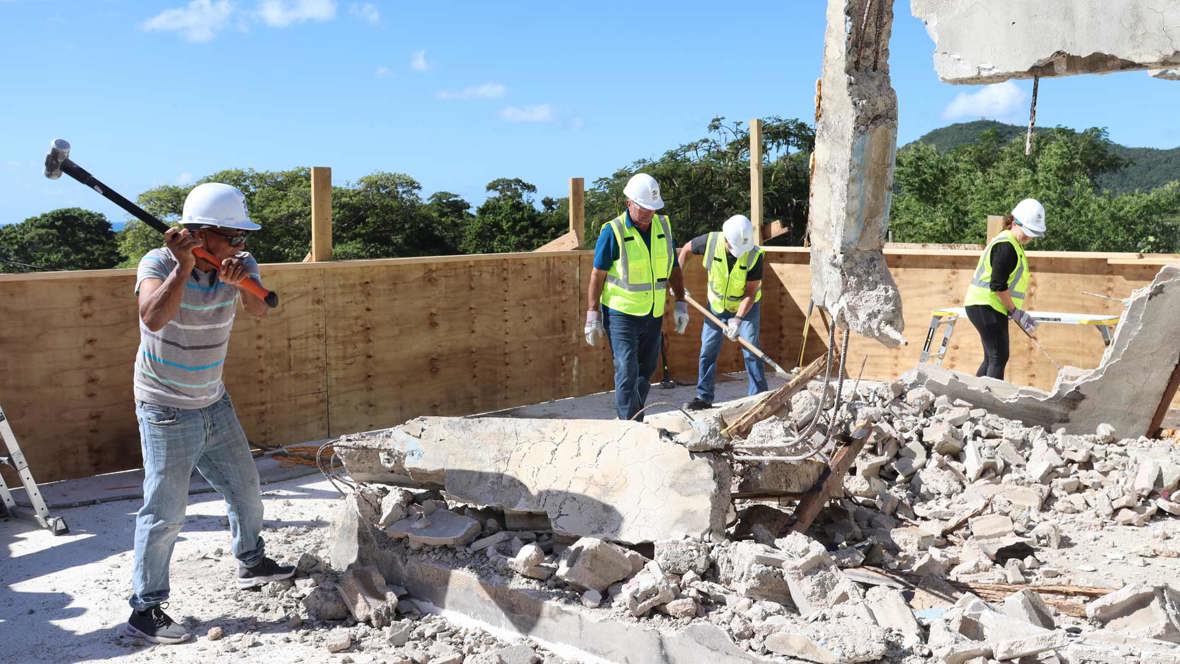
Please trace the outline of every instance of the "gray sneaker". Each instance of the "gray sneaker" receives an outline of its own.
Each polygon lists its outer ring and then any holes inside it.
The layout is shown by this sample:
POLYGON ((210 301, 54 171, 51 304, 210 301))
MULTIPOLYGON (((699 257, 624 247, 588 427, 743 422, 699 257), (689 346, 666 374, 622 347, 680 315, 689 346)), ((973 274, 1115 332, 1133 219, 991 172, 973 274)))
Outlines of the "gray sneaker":
POLYGON ((296 573, 296 567, 288 565, 281 565, 267 557, 263 557, 255 566, 247 568, 239 563, 238 580, 239 587, 244 589, 259 587, 270 582, 291 578, 296 573))
POLYGON ((143 639, 154 643, 167 644, 175 644, 187 641, 192 637, 191 633, 181 625, 175 622, 163 611, 164 605, 156 605, 144 611, 134 611, 129 619, 122 629, 121 634, 126 637, 143 639))

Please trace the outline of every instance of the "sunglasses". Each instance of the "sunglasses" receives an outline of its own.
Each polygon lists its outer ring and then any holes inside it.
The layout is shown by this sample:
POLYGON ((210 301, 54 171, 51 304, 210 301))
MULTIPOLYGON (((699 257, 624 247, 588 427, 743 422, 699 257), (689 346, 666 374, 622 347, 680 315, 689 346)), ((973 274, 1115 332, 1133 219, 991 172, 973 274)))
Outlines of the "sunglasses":
POLYGON ((214 229, 205 229, 221 237, 232 247, 238 247, 245 244, 247 237, 247 233, 227 234, 214 229))

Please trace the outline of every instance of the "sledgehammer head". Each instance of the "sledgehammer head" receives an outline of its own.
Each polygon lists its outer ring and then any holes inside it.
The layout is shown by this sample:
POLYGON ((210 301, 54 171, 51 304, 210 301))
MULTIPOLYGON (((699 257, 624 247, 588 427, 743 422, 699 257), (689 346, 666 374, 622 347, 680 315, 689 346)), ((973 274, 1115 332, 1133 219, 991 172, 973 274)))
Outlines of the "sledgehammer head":
POLYGON ((51 143, 51 147, 45 159, 45 176, 50 179, 57 179, 61 176, 63 163, 68 160, 70 149, 70 144, 65 139, 56 139, 51 143))

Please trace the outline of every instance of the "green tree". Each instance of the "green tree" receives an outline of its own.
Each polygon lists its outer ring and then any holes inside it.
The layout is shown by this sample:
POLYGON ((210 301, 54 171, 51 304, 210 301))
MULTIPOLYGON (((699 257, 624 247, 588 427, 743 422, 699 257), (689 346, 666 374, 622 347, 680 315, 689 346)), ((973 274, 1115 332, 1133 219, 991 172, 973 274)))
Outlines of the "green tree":
POLYGON ((433 194, 429 197, 427 205, 429 211, 434 217, 438 231, 446 240, 449 246, 454 250, 450 253, 457 253, 465 235, 467 225, 473 220, 474 216, 471 212, 471 204, 461 197, 451 192, 441 191, 433 194))
POLYGON ((461 247, 464 253, 490 253, 520 251, 531 251, 561 235, 566 230, 558 214, 559 205, 550 199, 550 210, 538 210, 534 203, 535 186, 518 178, 500 178, 488 183, 486 190, 493 193, 477 208, 475 216, 467 226, 461 247))
POLYGON ((119 263, 118 243, 111 225, 103 214, 79 208, 64 208, 26 219, 19 223, 0 227, 0 270, 14 272, 45 270, 77 270, 113 268, 119 263))
MULTIPOLYGON (((451 254, 456 252, 453 236, 437 217, 438 210, 422 202, 420 195, 421 185, 407 174, 379 172, 360 178, 355 187, 335 189, 333 197, 333 216, 334 256, 341 259, 396 257, 451 254)), ((458 207, 454 201, 445 200, 439 206, 458 207)))
MULTIPOLYGON (((662 212, 671 216, 676 242, 680 244, 699 234, 720 229, 724 220, 735 214, 749 214, 749 132, 743 122, 729 122, 720 116, 709 123, 706 137, 670 150, 657 159, 637 161, 607 177, 597 180, 586 196, 586 215, 591 227, 586 242, 592 246, 602 225, 622 212, 624 203, 623 186, 633 174, 641 171, 650 174, 659 182, 666 207, 662 212)), ((766 221, 781 220, 788 229, 788 233, 771 244, 800 244, 806 232, 810 155, 814 148, 814 130, 803 121, 771 117, 763 120, 763 147, 764 217, 766 221)))

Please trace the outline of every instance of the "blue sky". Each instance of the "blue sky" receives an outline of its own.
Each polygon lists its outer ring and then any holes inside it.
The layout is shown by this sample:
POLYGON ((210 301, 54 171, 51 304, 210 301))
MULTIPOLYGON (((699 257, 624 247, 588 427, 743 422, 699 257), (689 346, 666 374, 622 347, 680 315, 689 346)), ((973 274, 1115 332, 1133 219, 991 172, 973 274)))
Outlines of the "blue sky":
MULTIPOLYGON (((0 217, 4 224, 59 207, 79 206, 104 212, 114 222, 128 215, 75 182, 44 180, 40 165, 52 137, 71 140, 74 160, 131 199, 154 185, 183 184, 223 168, 281 169, 314 165, 331 166, 337 184, 380 170, 406 172, 422 183, 424 195, 448 189, 478 204, 487 181, 516 176, 538 185, 540 195, 564 195, 569 177, 595 178, 703 135, 705 125, 715 114, 742 120, 771 114, 812 120, 814 83, 822 62, 824 0, 752 0, 732 6, 689 0, 608 1, 595 3, 515 1, 354 2, 343 0, 0 0, 0 217)), ((1180 82, 1156 80, 1141 71, 1118 74, 1041 80, 1038 125, 1107 126, 1114 141, 1134 146, 1180 146, 1180 82)), ((1015 81, 996 88, 942 85, 931 67, 933 44, 905 0, 897 0, 890 65, 900 102, 900 144, 951 122, 987 117, 1025 123, 1031 81, 1015 81)))

